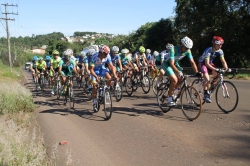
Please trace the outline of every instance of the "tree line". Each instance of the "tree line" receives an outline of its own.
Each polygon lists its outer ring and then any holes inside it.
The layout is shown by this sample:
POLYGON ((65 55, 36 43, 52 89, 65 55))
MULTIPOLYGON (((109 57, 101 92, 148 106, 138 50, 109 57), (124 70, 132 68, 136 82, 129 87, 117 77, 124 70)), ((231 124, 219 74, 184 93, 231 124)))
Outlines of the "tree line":
MULTIPOLYGON (((106 44, 111 47, 115 45, 121 49, 124 48, 128 48, 132 53, 136 52, 141 45, 154 51, 155 50, 160 51, 164 50, 167 43, 171 43, 179 46, 181 38, 188 36, 193 40, 194 44, 192 49, 192 53, 196 61, 197 61, 207 47, 211 46, 211 40, 214 35, 221 36, 225 42, 222 48, 224 52, 226 61, 230 67, 245 68, 250 67, 250 44, 250 1, 246 0, 175 0, 176 6, 174 10, 176 14, 174 17, 167 18, 163 18, 156 22, 147 22, 136 30, 131 32, 127 35, 117 35, 111 39, 104 37, 99 38, 95 40, 93 44, 106 44)), ((39 47, 43 45, 47 45, 46 54, 51 54, 53 49, 57 49, 62 53, 67 48, 72 48, 76 55, 84 48, 93 43, 91 40, 87 40, 82 43, 69 43, 60 39, 65 36, 59 32, 54 32, 46 35, 32 35, 32 37, 25 37, 11 38, 11 42, 15 42, 16 44, 26 48, 39 47)), ((76 31, 73 36, 82 36, 88 34, 94 34, 97 32, 80 32, 76 31)), ((180 64, 184 66, 189 64, 187 59, 183 59, 180 64)), ((0 43, 7 43, 6 38, 0 38, 0 43)))

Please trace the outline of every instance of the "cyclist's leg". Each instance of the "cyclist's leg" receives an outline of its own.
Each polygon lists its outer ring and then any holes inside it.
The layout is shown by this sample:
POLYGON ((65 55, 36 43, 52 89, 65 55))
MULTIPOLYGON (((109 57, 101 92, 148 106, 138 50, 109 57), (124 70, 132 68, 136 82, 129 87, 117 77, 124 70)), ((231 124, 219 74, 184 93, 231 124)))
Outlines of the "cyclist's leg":
POLYGON ((207 103, 211 103, 210 95, 208 94, 209 86, 210 82, 209 81, 210 79, 207 67, 205 67, 207 66, 203 64, 199 64, 200 69, 202 74, 203 74, 204 81, 203 85, 204 95, 205 100, 207 103))
POLYGON ((169 87, 168 96, 168 105, 171 106, 175 105, 175 103, 173 101, 173 95, 176 84, 177 86, 178 79, 176 75, 173 71, 172 68, 170 67, 168 68, 171 68, 171 69, 168 69, 167 75, 171 81, 171 83, 169 87))

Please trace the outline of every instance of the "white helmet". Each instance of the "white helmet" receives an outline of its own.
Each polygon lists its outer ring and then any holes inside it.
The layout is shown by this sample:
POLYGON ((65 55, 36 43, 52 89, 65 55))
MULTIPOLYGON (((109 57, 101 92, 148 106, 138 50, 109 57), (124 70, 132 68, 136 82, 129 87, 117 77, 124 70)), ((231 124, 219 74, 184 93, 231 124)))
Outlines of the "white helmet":
POLYGON ((121 52, 122 54, 126 54, 129 53, 129 50, 125 48, 126 49, 122 49, 121 52))
POLYGON ((154 56, 158 56, 159 54, 159 52, 155 51, 153 53, 154 56))
POLYGON ((94 52, 99 52, 99 48, 98 45, 92 45, 87 48, 89 49, 94 49, 96 51, 94 52))
POLYGON ((113 52, 118 53, 119 51, 119 47, 115 46, 113 46, 112 49, 113 52))
POLYGON ((181 38, 181 42, 186 48, 191 49, 193 46, 193 41, 191 39, 186 36, 186 38, 185 36, 182 40, 181 38))
POLYGON ((90 49, 89 49, 88 53, 91 57, 96 51, 96 50, 92 48, 90 49))
POLYGON ((63 55, 68 55, 69 56, 73 55, 73 50, 71 49, 66 49, 68 50, 64 51, 63 55))
POLYGON ((174 46, 172 44, 168 43, 166 46, 166 49, 170 49, 169 50, 173 48, 174 46))
POLYGON ((149 54, 151 53, 151 50, 150 49, 146 49, 146 53, 149 54))
POLYGON ((87 50, 84 50, 80 52, 80 55, 84 57, 85 57, 87 52, 85 51, 87 50))

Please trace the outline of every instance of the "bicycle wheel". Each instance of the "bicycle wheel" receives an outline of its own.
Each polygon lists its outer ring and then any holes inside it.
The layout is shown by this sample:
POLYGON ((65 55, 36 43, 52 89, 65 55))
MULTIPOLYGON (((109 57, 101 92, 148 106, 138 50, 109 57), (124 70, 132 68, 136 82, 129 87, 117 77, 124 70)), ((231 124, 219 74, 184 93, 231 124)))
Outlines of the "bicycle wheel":
POLYGON ((115 88, 114 91, 114 95, 117 102, 119 102, 122 98, 122 85, 121 87, 122 83, 118 82, 115 83, 117 84, 113 87, 115 88))
POLYGON ((70 108, 74 108, 74 102, 75 104, 74 98, 74 94, 72 86, 69 86, 68 91, 68 100, 70 108))
POLYGON ((170 107, 167 105, 168 97, 167 98, 168 94, 168 87, 166 83, 162 83, 162 85, 161 83, 157 91, 157 101, 160 108, 164 113, 166 113, 173 107, 170 107))
POLYGON ((36 74, 34 78, 35 86, 36 91, 38 88, 38 78, 36 74))
POLYGON ((64 100, 64 105, 68 104, 67 103, 68 93, 67 94, 68 88, 65 87, 66 85, 62 88, 64 89, 62 90, 64 95, 63 102, 64 100), (65 90, 66 88, 66 92, 65 90))
POLYGON ((136 78, 138 77, 134 78, 134 80, 132 77, 132 84, 133 86, 132 87, 134 93, 138 88, 139 80, 136 78))
POLYGON ((113 109, 112 106, 112 100, 111 96, 110 91, 107 87, 104 91, 104 111, 106 118, 106 120, 109 120, 111 117, 113 109))
POLYGON ((40 81, 41 79, 41 86, 40 84, 41 90, 44 90, 45 82, 44 76, 41 76, 40 81))
MULTIPOLYGON (((153 83, 152 88, 155 95, 157 95, 157 81, 159 76, 156 76, 153 81, 153 83)), ((164 82, 163 79, 163 77, 160 84, 164 82)))
POLYGON ((217 86, 216 92, 215 96, 216 102, 218 106, 224 113, 228 113, 234 111, 238 104, 238 92, 236 87, 232 82, 228 81, 223 81, 223 83, 219 86, 217 86))
POLYGON ((142 81, 141 79, 142 89, 143 91, 146 95, 150 90, 150 81, 148 77, 148 76, 145 75, 145 77, 144 75, 142 81))
POLYGON ((182 111, 185 116, 188 120, 192 121, 198 118, 200 115, 202 109, 201 105, 202 106, 201 96, 196 94, 199 94, 198 90, 191 86, 188 86, 184 88, 181 93, 181 98, 180 100, 182 111))
POLYGON ((204 92, 202 84, 202 81, 201 80, 197 78, 198 79, 193 79, 195 80, 191 83, 191 87, 192 86, 199 91, 198 92, 197 94, 193 94, 196 95, 198 95, 199 92, 200 95, 202 100, 202 106, 205 102, 204 93, 202 92, 204 92))
POLYGON ((62 85, 61 87, 61 81, 57 80, 56 87, 57 100, 58 99, 60 98, 62 91, 62 87, 61 89, 62 85))
POLYGON ((129 95, 127 96, 131 96, 133 92, 133 85, 131 77, 129 77, 129 76, 125 78, 125 87, 126 93, 129 95))

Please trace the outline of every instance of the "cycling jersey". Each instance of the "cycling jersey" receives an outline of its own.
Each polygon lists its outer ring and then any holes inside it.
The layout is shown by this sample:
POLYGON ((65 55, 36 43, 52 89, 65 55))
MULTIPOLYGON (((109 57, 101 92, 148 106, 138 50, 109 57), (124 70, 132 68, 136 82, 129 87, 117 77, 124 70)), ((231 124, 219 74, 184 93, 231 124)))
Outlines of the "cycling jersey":
POLYGON ((44 61, 40 62, 38 62, 37 65, 37 69, 41 70, 45 70, 46 62, 44 61))
POLYGON ((37 68, 38 62, 36 61, 37 62, 32 61, 32 68, 35 69, 37 68))
POLYGON ((60 62, 59 66, 62 67, 62 75, 65 76, 71 76, 72 74, 73 69, 75 66, 74 62, 73 62, 71 58, 68 63, 67 63, 66 59, 63 58, 60 62))
POLYGON ((57 59, 52 58, 50 64, 51 62, 51 66, 55 69, 58 68, 61 60, 61 57, 57 57, 57 59))
POLYGON ((81 64, 88 64, 88 57, 87 56, 83 57, 79 55, 76 59, 76 63, 77 62, 81 64))
POLYGON ((109 54, 108 55, 107 57, 102 59, 102 61, 99 57, 99 52, 95 53, 92 57, 90 64, 90 66, 94 66, 94 70, 98 70, 102 68, 105 68, 105 63, 110 64, 108 63, 112 63, 111 58, 109 54))
POLYGON ((199 63, 205 64, 205 59, 209 59, 209 63, 213 63, 211 62, 217 57, 221 58, 219 59, 224 58, 224 54, 222 50, 223 49, 216 50, 218 51, 213 51, 212 47, 207 47, 209 48, 206 48, 202 55, 199 59, 199 63))
POLYGON ((190 49, 189 48, 186 52, 182 53, 181 52, 181 47, 179 46, 174 46, 169 52, 168 54, 165 49, 163 52, 160 53, 164 55, 164 57, 163 68, 167 75, 168 76, 174 73, 174 72, 170 65, 170 60, 174 60, 175 62, 176 67, 177 65, 178 70, 181 70, 181 68, 178 62, 182 59, 187 56, 189 60, 193 59, 193 57, 190 49))
POLYGON ((127 65, 130 60, 131 62, 131 57, 128 55, 122 55, 120 56, 122 65, 127 65))
POLYGON ((147 54, 146 56, 147 60, 150 60, 151 58, 151 54, 147 54))
POLYGON ((50 68, 51 65, 50 60, 46 60, 46 64, 47 68, 50 68))

